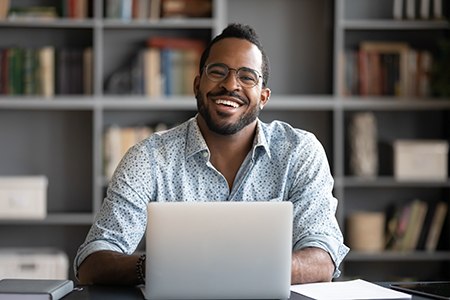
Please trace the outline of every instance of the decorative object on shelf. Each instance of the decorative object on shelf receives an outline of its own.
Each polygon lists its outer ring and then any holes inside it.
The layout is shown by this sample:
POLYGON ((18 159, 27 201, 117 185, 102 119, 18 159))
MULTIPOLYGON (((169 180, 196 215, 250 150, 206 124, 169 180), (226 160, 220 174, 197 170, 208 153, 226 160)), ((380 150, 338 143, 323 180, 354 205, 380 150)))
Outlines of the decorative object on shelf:
POLYGON ((355 113, 352 117, 349 127, 349 139, 351 155, 350 160, 350 165, 351 173, 356 176, 369 178, 377 176, 378 170, 378 158, 377 135, 377 124, 375 115, 370 112, 363 112, 359 113, 355 113))
POLYGON ((352 250, 363 251, 383 251, 385 244, 385 238, 384 234, 385 222, 385 214, 382 212, 364 212, 355 212, 349 215, 347 221, 347 239, 349 246, 352 250))

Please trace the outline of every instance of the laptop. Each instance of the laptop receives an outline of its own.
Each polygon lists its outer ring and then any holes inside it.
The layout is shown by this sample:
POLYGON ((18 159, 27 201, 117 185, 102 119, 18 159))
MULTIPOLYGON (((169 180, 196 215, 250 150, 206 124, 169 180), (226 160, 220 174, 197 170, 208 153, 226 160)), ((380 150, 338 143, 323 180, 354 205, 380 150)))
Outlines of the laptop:
POLYGON ((143 290, 145 299, 288 299, 290 295, 293 209, 291 202, 169 202, 157 203, 153 202, 148 204, 148 221, 146 235, 146 284, 143 290))

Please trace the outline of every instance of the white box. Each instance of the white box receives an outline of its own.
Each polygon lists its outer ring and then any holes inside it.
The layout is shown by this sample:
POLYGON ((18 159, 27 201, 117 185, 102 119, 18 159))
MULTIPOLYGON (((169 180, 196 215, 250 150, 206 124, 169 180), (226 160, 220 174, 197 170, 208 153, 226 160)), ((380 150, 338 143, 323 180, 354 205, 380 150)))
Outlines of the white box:
POLYGON ((68 279, 69 263, 67 255, 63 252, 57 249, 49 248, 4 248, 0 250, 0 279, 9 278, 40 279, 68 279))
POLYGON ((4 177, 0 177, 0 219, 44 219, 47 214, 47 191, 48 181, 45 176, 18 176, 4 177))
POLYGON ((445 181, 448 177, 448 157, 449 145, 447 141, 443 140, 396 140, 393 145, 394 151, 394 176, 396 180, 403 181, 407 180, 436 181, 445 181))

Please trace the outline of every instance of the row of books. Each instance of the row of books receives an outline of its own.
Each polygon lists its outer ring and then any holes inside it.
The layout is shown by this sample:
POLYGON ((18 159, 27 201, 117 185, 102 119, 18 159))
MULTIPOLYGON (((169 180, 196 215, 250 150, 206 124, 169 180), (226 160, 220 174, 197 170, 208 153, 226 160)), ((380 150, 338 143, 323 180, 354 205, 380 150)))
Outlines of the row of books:
POLYGON ((156 20, 160 18, 166 18, 179 17, 183 18, 200 17, 211 17, 212 5, 212 0, 106 0, 105 16, 109 19, 132 20, 156 20))
POLYGON ((0 94, 7 95, 37 95, 47 97, 52 97, 56 94, 64 95, 75 94, 92 94, 92 48, 78 49, 70 49, 66 48, 60 49, 55 49, 52 45, 40 48, 10 48, 0 49, 0 94))
POLYGON ((153 96, 193 95, 193 80, 198 71, 199 62, 202 50, 204 49, 204 42, 200 40, 181 38, 154 37, 147 40, 147 47, 139 51, 131 63, 127 66, 116 71, 108 78, 105 89, 107 94, 124 94, 153 96))
POLYGON ((399 20, 404 19, 413 20, 418 19, 425 20, 434 19, 439 20, 443 18, 443 0, 393 0, 393 18, 399 20))
POLYGON ((154 126, 129 126, 123 127, 116 125, 112 125, 105 130, 103 138, 104 160, 104 174, 106 178, 110 179, 119 163, 122 158, 129 149, 132 146, 153 134, 155 132, 162 131, 168 129, 168 125, 164 123, 159 123, 154 126))
POLYGON ((89 13, 89 5, 93 5, 87 0, 63 0, 59 2, 59 6, 14 6, 15 3, 10 3, 13 1, 7 0, 2 0, 0 3, 0 19, 7 17, 9 19, 19 20, 50 19, 50 20, 59 18, 82 19, 87 18, 89 13))
POLYGON ((358 50, 350 49, 346 50, 343 58, 344 62, 343 91, 344 95, 381 96, 418 97, 428 97, 431 93, 431 74, 433 62, 433 56, 428 50, 420 50, 411 48, 407 43, 397 42, 371 42, 367 41, 361 43, 358 50))
POLYGON ((386 249, 400 251, 408 251, 421 250, 432 251, 436 250, 440 239, 443 227, 448 211, 448 202, 441 201, 434 203, 417 199, 393 208, 389 214, 387 226, 386 249))

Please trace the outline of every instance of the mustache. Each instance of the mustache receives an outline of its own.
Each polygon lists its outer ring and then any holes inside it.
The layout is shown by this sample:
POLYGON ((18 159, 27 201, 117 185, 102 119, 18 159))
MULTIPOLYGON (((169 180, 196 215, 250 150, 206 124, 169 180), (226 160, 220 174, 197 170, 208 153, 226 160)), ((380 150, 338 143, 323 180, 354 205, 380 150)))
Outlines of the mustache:
POLYGON ((206 95, 208 96, 217 97, 223 96, 232 97, 236 98, 240 100, 244 103, 248 104, 248 99, 233 91, 221 90, 220 91, 214 92, 210 92, 206 95))

